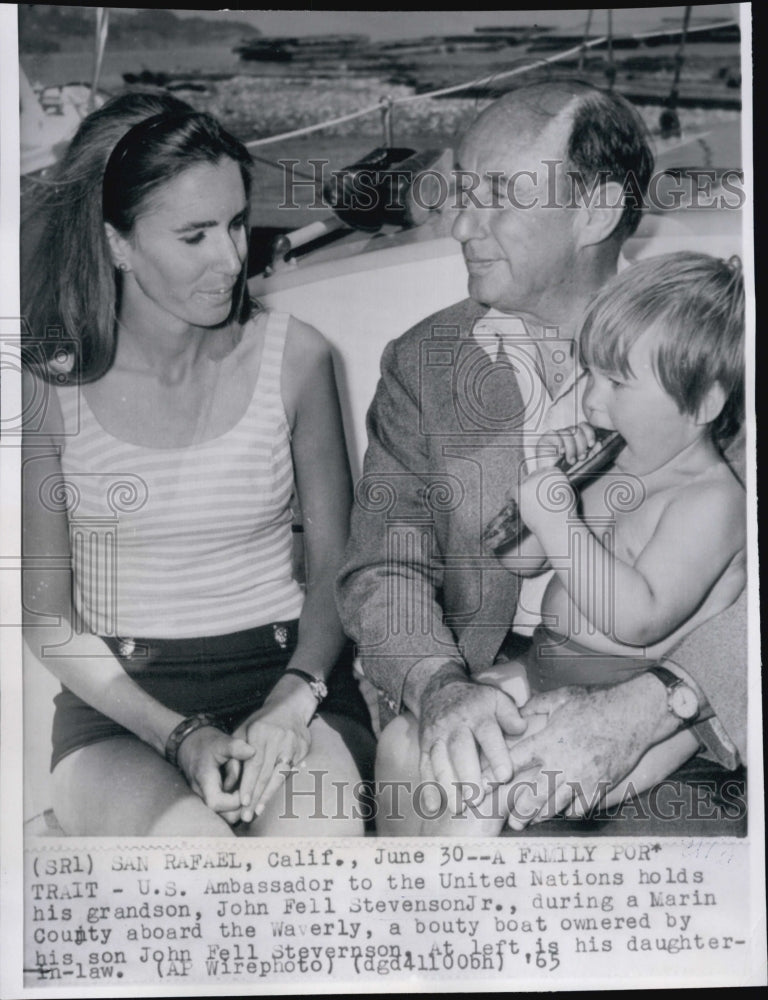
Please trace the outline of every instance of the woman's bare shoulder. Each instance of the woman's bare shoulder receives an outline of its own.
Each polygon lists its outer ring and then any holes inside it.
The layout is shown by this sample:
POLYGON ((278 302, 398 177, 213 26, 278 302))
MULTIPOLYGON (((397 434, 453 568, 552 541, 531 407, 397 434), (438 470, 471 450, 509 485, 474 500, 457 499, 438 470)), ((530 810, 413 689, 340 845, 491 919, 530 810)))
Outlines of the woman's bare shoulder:
MULTIPOLYGON (((34 444, 34 436, 47 437, 55 437, 64 434, 64 422, 61 407, 55 386, 24 366, 21 375, 22 413, 23 430, 26 445, 34 444)), ((79 386, 72 386, 70 391, 79 391, 79 386)))
MULTIPOLYGON (((311 373, 318 364, 331 356, 331 349, 327 340, 315 327, 289 314, 287 321, 283 358, 283 375, 302 378, 311 373)), ((239 339, 232 350, 226 356, 226 363, 237 368, 253 366, 254 370, 258 370, 270 320, 275 319, 275 314, 268 310, 262 309, 254 314, 243 327, 239 339)))
MULTIPOLYGON (((331 356, 331 348, 324 336, 313 326, 289 314, 287 321, 283 359, 283 374, 302 377, 311 372, 316 365, 331 356)), ((253 366, 254 370, 258 370, 269 324, 277 314, 265 309, 261 309, 253 315, 243 327, 240 337, 232 350, 226 354, 226 363, 237 368, 253 366)))
POLYGON ((286 414, 292 427, 300 410, 305 409, 313 398, 335 396, 336 390, 331 347, 325 337, 313 326, 291 316, 288 321, 281 376, 281 390, 286 414))
POLYGON ((331 357, 331 346, 321 332, 311 325, 291 316, 288 323, 285 349, 286 353, 286 359, 295 363, 300 367, 310 369, 319 362, 331 357))

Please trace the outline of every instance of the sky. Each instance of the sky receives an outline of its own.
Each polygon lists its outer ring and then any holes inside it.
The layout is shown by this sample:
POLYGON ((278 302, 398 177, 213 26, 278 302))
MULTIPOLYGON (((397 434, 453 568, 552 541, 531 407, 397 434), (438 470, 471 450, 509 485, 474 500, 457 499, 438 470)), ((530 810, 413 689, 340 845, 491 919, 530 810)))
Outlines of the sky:
MULTIPOLYGON (((418 37, 423 35, 472 32, 476 26, 515 26, 535 24, 582 32, 586 21, 586 9, 565 10, 429 11, 376 11, 354 10, 341 11, 307 10, 233 10, 230 14, 220 11, 179 10, 172 7, 181 16, 227 17, 251 23, 265 35, 333 33, 360 33, 369 35, 373 40, 418 37)), ((626 33, 670 26, 662 20, 671 17, 678 23, 682 20, 684 5, 642 8, 613 8, 614 33, 626 33)), ((739 4, 694 5, 692 16, 692 25, 704 18, 735 18, 739 4)), ((594 10, 592 33, 601 33, 606 30, 607 8, 594 10)))

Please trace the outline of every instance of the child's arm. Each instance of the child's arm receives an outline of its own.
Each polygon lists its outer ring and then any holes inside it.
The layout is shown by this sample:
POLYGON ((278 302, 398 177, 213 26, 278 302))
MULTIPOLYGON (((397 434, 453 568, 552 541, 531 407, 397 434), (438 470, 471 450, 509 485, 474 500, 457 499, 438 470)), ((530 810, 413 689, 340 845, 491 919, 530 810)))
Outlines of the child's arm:
POLYGON ((568 508, 566 504, 542 504, 540 494, 564 496, 570 489, 566 477, 555 468, 535 473, 520 486, 521 515, 550 556, 573 554, 554 567, 569 598, 589 622, 602 633, 623 644, 645 646, 665 638, 693 614, 745 543, 743 496, 740 490, 726 481, 700 485, 681 492, 664 510, 651 537, 633 566, 614 556, 608 547, 568 508))
POLYGON ((539 575, 549 569, 548 558, 537 537, 532 532, 525 535, 523 539, 512 544, 506 549, 497 554, 498 559, 505 568, 521 577, 530 577, 539 575))
MULTIPOLYGON (((537 441, 536 450, 536 466, 549 466, 562 457, 570 465, 584 458, 589 450, 596 442, 596 436, 593 428, 587 423, 582 423, 571 432, 552 431, 542 435, 537 441)), ((509 570, 522 577, 533 577, 550 569, 548 555, 536 535, 532 531, 498 554, 499 561, 509 570)))
POLYGON ((744 544, 743 509, 732 491, 717 484, 684 491, 664 511, 653 534, 633 566, 614 556, 610 550, 582 521, 567 511, 546 509, 536 498, 536 487, 546 475, 554 477, 548 485, 550 490, 570 490, 565 475, 553 469, 529 477, 521 491, 521 514, 548 553, 574 554, 572 558, 554 567, 569 598, 592 625, 604 634, 623 644, 645 646, 667 637, 693 614, 744 544))

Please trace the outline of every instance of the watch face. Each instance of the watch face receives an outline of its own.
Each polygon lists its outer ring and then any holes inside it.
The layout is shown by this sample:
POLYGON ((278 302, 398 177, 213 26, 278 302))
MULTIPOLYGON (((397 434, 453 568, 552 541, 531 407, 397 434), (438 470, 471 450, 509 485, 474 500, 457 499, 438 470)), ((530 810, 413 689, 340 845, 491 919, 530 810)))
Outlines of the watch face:
POLYGON ((688 720, 692 719, 697 715, 699 708, 697 695, 686 683, 680 683, 669 693, 669 706, 676 716, 682 720, 688 720))

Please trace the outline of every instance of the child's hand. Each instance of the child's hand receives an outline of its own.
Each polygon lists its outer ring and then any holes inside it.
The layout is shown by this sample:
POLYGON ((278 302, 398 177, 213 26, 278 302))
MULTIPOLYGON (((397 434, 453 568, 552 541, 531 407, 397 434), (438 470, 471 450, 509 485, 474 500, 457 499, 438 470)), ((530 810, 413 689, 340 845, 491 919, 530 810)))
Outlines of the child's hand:
POLYGON ((560 547, 559 541, 553 548, 548 544, 553 542, 551 535, 553 528, 559 533, 567 528, 570 516, 576 502, 576 495, 566 475, 560 470, 551 466, 533 472, 522 481, 519 488, 518 500, 519 514, 526 526, 535 534, 545 553, 549 556, 552 551, 558 551, 560 547), (547 531, 546 537, 541 531, 547 531))
POLYGON ((538 439, 536 453, 538 468, 548 468, 564 457, 569 466, 584 458, 596 442, 597 438, 593 427, 588 422, 582 422, 577 425, 546 433, 538 439))

